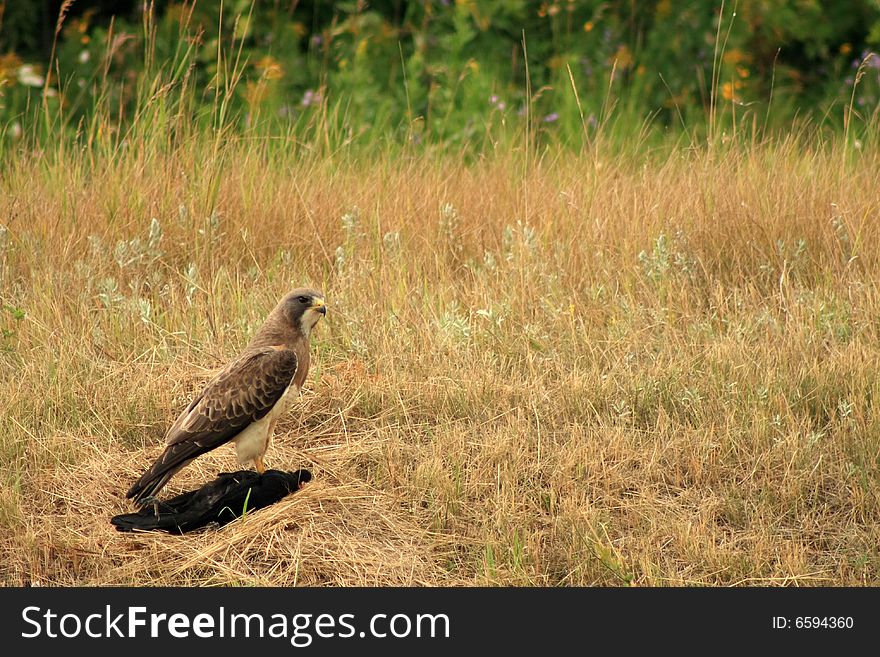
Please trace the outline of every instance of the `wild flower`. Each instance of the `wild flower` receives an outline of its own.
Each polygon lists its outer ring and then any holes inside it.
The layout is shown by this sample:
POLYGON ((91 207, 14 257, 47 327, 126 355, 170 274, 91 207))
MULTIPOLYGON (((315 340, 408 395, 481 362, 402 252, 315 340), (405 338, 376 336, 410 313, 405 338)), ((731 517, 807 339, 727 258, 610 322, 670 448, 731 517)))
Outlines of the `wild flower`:
POLYGON ((97 297, 104 307, 109 308, 114 306, 126 299, 119 291, 118 281, 114 278, 110 277, 108 278, 100 279, 97 283, 98 292, 97 297))
POLYGON ((30 64, 24 64, 18 68, 17 76, 20 83, 26 86, 35 87, 42 87, 45 81, 43 76, 37 73, 34 66, 30 64))
POLYGON ((131 300, 132 309, 136 312, 143 323, 148 324, 152 322, 152 305, 149 299, 139 297, 131 300))
POLYGON ((398 255, 400 252, 400 247, 401 243, 399 231, 389 231, 384 234, 383 239, 383 245, 386 252, 390 255, 398 255))
POLYGON ((305 91, 301 102, 301 106, 308 107, 315 105, 319 105, 322 101, 322 96, 320 92, 309 89, 305 91))
POLYGON ((454 301, 451 306, 438 320, 438 326, 450 339, 463 342, 469 340, 471 333, 471 328, 467 316, 462 313, 458 303, 454 301))
POLYGON ((338 274, 342 274, 346 267, 347 259, 345 249, 342 245, 337 247, 335 254, 335 263, 336 269, 338 274))
POLYGON ((359 216, 360 212, 358 207, 354 206, 349 212, 342 215, 341 220, 342 227, 347 241, 354 237, 359 220, 359 216))
POLYGON ((553 112, 543 117, 543 121, 546 123, 552 123, 557 121, 560 117, 560 116, 557 112, 553 112))
POLYGON ((446 203, 441 208, 439 224, 440 231, 443 239, 453 256, 457 258, 463 250, 463 246, 459 234, 459 217, 456 208, 450 203, 446 203))
MULTIPOLYGON (((152 218, 145 243, 138 236, 130 240, 119 240, 114 250, 114 259, 121 269, 138 263, 154 261, 162 256, 160 245, 162 237, 162 228, 157 218, 152 218)), ((91 236, 89 241, 94 249, 96 243, 91 236)))
POLYGON ((265 56, 255 63, 256 68, 260 70, 264 78, 270 80, 277 80, 284 77, 284 71, 280 63, 274 58, 270 56, 265 56))
POLYGON ((198 271, 195 263, 191 261, 184 275, 184 280, 186 284, 186 295, 187 303, 191 305, 194 296, 198 288, 198 271))

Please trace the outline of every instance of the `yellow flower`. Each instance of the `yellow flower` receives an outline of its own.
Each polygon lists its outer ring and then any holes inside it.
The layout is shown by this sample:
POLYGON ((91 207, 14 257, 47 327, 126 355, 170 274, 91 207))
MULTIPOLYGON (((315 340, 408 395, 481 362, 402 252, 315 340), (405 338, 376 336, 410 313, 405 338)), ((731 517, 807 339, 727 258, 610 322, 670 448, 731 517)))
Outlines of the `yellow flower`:
POLYGON ((664 16, 670 14, 672 10, 672 5, 671 0, 662 0, 657 4, 656 11, 657 15, 664 16))
POLYGON ((841 45, 839 50, 842 55, 847 55, 851 53, 852 51, 852 45, 849 43, 845 43, 841 45))
POLYGON ((15 53, 11 53, 4 55, 0 55, 0 86, 5 81, 9 81, 16 77, 18 69, 22 65, 22 61, 15 53))
POLYGON ((726 63, 736 65, 745 62, 751 61, 751 56, 748 54, 737 48, 733 48, 724 54, 723 58, 726 63))
POLYGON ((588 21, 584 24, 583 28, 584 32, 588 33, 592 31, 594 28, 594 24, 592 21, 588 21))
POLYGON ((293 32, 297 37, 301 38, 307 35, 308 31, 305 25, 301 22, 294 22, 291 27, 293 32))
POLYGON ((734 99, 734 88, 733 83, 727 82, 722 85, 722 97, 726 100, 730 101, 734 99))
POLYGON ((633 57, 626 45, 620 45, 612 59, 612 63, 616 61, 617 68, 622 69, 628 69, 633 63, 633 57))
POLYGON ((743 66, 737 66, 736 69, 737 73, 741 78, 745 78, 749 77, 750 72, 749 72, 748 68, 747 68, 743 66))
POLYGON ((276 80, 281 79, 284 75, 284 71, 279 62, 270 56, 265 56, 256 63, 255 66, 262 71, 263 77, 269 80, 276 80))

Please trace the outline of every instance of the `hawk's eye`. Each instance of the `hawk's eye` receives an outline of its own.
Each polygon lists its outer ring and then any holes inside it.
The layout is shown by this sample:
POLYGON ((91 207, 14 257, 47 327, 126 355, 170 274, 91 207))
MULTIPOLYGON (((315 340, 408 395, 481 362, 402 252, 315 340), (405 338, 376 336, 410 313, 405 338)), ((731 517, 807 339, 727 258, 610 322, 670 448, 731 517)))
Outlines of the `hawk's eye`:
POLYGON ((309 298, 305 296, 299 296, 297 299, 300 303, 305 304, 309 302, 309 298))

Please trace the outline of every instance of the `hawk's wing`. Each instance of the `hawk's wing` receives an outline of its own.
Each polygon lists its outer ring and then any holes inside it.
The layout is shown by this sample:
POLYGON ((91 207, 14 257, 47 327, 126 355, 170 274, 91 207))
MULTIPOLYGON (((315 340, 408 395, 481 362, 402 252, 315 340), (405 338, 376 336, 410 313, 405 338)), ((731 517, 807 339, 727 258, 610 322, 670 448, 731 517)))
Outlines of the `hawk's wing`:
POLYGON ((179 416, 166 435, 166 448, 163 454, 127 493, 127 497, 139 500, 154 495, 180 468, 193 459, 229 441, 249 425, 265 416, 282 396, 290 385, 298 365, 294 350, 268 347, 246 353, 229 365, 208 384, 202 392, 179 416))

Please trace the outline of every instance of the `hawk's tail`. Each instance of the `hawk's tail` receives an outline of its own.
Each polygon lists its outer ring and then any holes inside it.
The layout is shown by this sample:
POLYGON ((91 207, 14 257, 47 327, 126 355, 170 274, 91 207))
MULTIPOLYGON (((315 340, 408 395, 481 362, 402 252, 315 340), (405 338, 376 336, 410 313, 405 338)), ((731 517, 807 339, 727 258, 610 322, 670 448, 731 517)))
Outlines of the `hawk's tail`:
POLYGON ((126 498, 133 499, 135 503, 142 505, 157 494, 177 472, 185 466, 197 456, 205 451, 198 444, 186 442, 169 445, 160 457, 153 464, 131 487, 126 494, 126 498))

